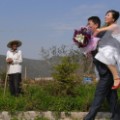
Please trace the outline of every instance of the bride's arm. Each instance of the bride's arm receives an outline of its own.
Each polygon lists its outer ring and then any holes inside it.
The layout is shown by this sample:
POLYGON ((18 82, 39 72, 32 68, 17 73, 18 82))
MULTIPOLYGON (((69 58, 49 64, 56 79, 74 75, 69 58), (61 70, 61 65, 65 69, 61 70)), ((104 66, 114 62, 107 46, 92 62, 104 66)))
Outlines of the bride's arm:
POLYGON ((117 28, 117 24, 112 24, 112 25, 105 27, 99 28, 94 32, 93 36, 97 36, 98 33, 106 31, 113 31, 117 28))
POLYGON ((112 24, 112 25, 105 27, 103 27, 96 30, 99 32, 110 31, 114 31, 117 26, 116 24, 112 24))

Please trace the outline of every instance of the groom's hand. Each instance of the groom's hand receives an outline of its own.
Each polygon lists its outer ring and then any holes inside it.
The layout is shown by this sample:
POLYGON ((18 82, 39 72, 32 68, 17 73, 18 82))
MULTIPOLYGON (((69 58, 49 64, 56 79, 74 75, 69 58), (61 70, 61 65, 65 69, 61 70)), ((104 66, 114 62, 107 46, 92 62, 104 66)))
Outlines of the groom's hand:
POLYGON ((91 58, 92 56, 91 52, 85 54, 86 58, 91 58))

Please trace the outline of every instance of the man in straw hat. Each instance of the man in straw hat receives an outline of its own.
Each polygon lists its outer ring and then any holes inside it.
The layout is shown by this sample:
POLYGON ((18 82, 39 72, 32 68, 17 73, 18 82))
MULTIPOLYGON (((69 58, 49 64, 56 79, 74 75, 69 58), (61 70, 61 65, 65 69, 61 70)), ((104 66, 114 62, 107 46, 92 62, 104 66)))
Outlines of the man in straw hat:
POLYGON ((21 50, 18 50, 18 46, 19 48, 22 44, 22 42, 18 40, 12 40, 14 41, 10 41, 7 45, 8 49, 9 48, 11 49, 7 51, 7 54, 6 61, 8 65, 8 69, 7 73, 9 77, 9 86, 11 95, 16 96, 18 96, 21 92, 21 78, 22 64, 21 66, 22 60, 22 54, 21 50))

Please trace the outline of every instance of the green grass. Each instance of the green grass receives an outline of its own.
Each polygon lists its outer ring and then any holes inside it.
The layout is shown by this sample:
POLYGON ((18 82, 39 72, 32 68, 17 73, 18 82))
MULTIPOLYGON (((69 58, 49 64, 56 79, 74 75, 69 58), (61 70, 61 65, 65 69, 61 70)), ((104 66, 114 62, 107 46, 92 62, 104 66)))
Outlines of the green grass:
MULTIPOLYGON (((0 111, 8 111, 12 112, 17 111, 27 111, 31 110, 40 111, 78 111, 88 111, 93 99, 96 85, 95 84, 91 85, 86 85, 78 84, 78 83, 74 86, 73 93, 72 95, 62 94, 62 90, 58 92, 55 91, 59 90, 57 84, 58 83, 51 82, 43 83, 45 82, 38 84, 27 84, 24 88, 24 89, 25 94, 18 97, 14 97, 10 95, 9 90, 10 89, 7 89, 5 97, 3 99, 3 87, 0 87, 0 111), (60 93, 61 91, 61 95, 60 93)), ((108 110, 107 104, 105 102, 102 106, 101 110, 106 111, 108 110)), ((119 95, 120 97, 120 94, 119 95)))

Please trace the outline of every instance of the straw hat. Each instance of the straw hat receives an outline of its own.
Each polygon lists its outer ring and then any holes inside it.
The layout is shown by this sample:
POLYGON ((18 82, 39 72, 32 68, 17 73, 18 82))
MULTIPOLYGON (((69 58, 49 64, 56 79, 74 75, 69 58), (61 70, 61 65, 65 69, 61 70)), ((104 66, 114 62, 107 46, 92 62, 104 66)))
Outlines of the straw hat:
POLYGON ((17 44, 17 47, 20 47, 22 44, 22 42, 18 40, 12 40, 14 41, 10 41, 7 45, 8 49, 9 47, 10 49, 13 44, 17 44))

